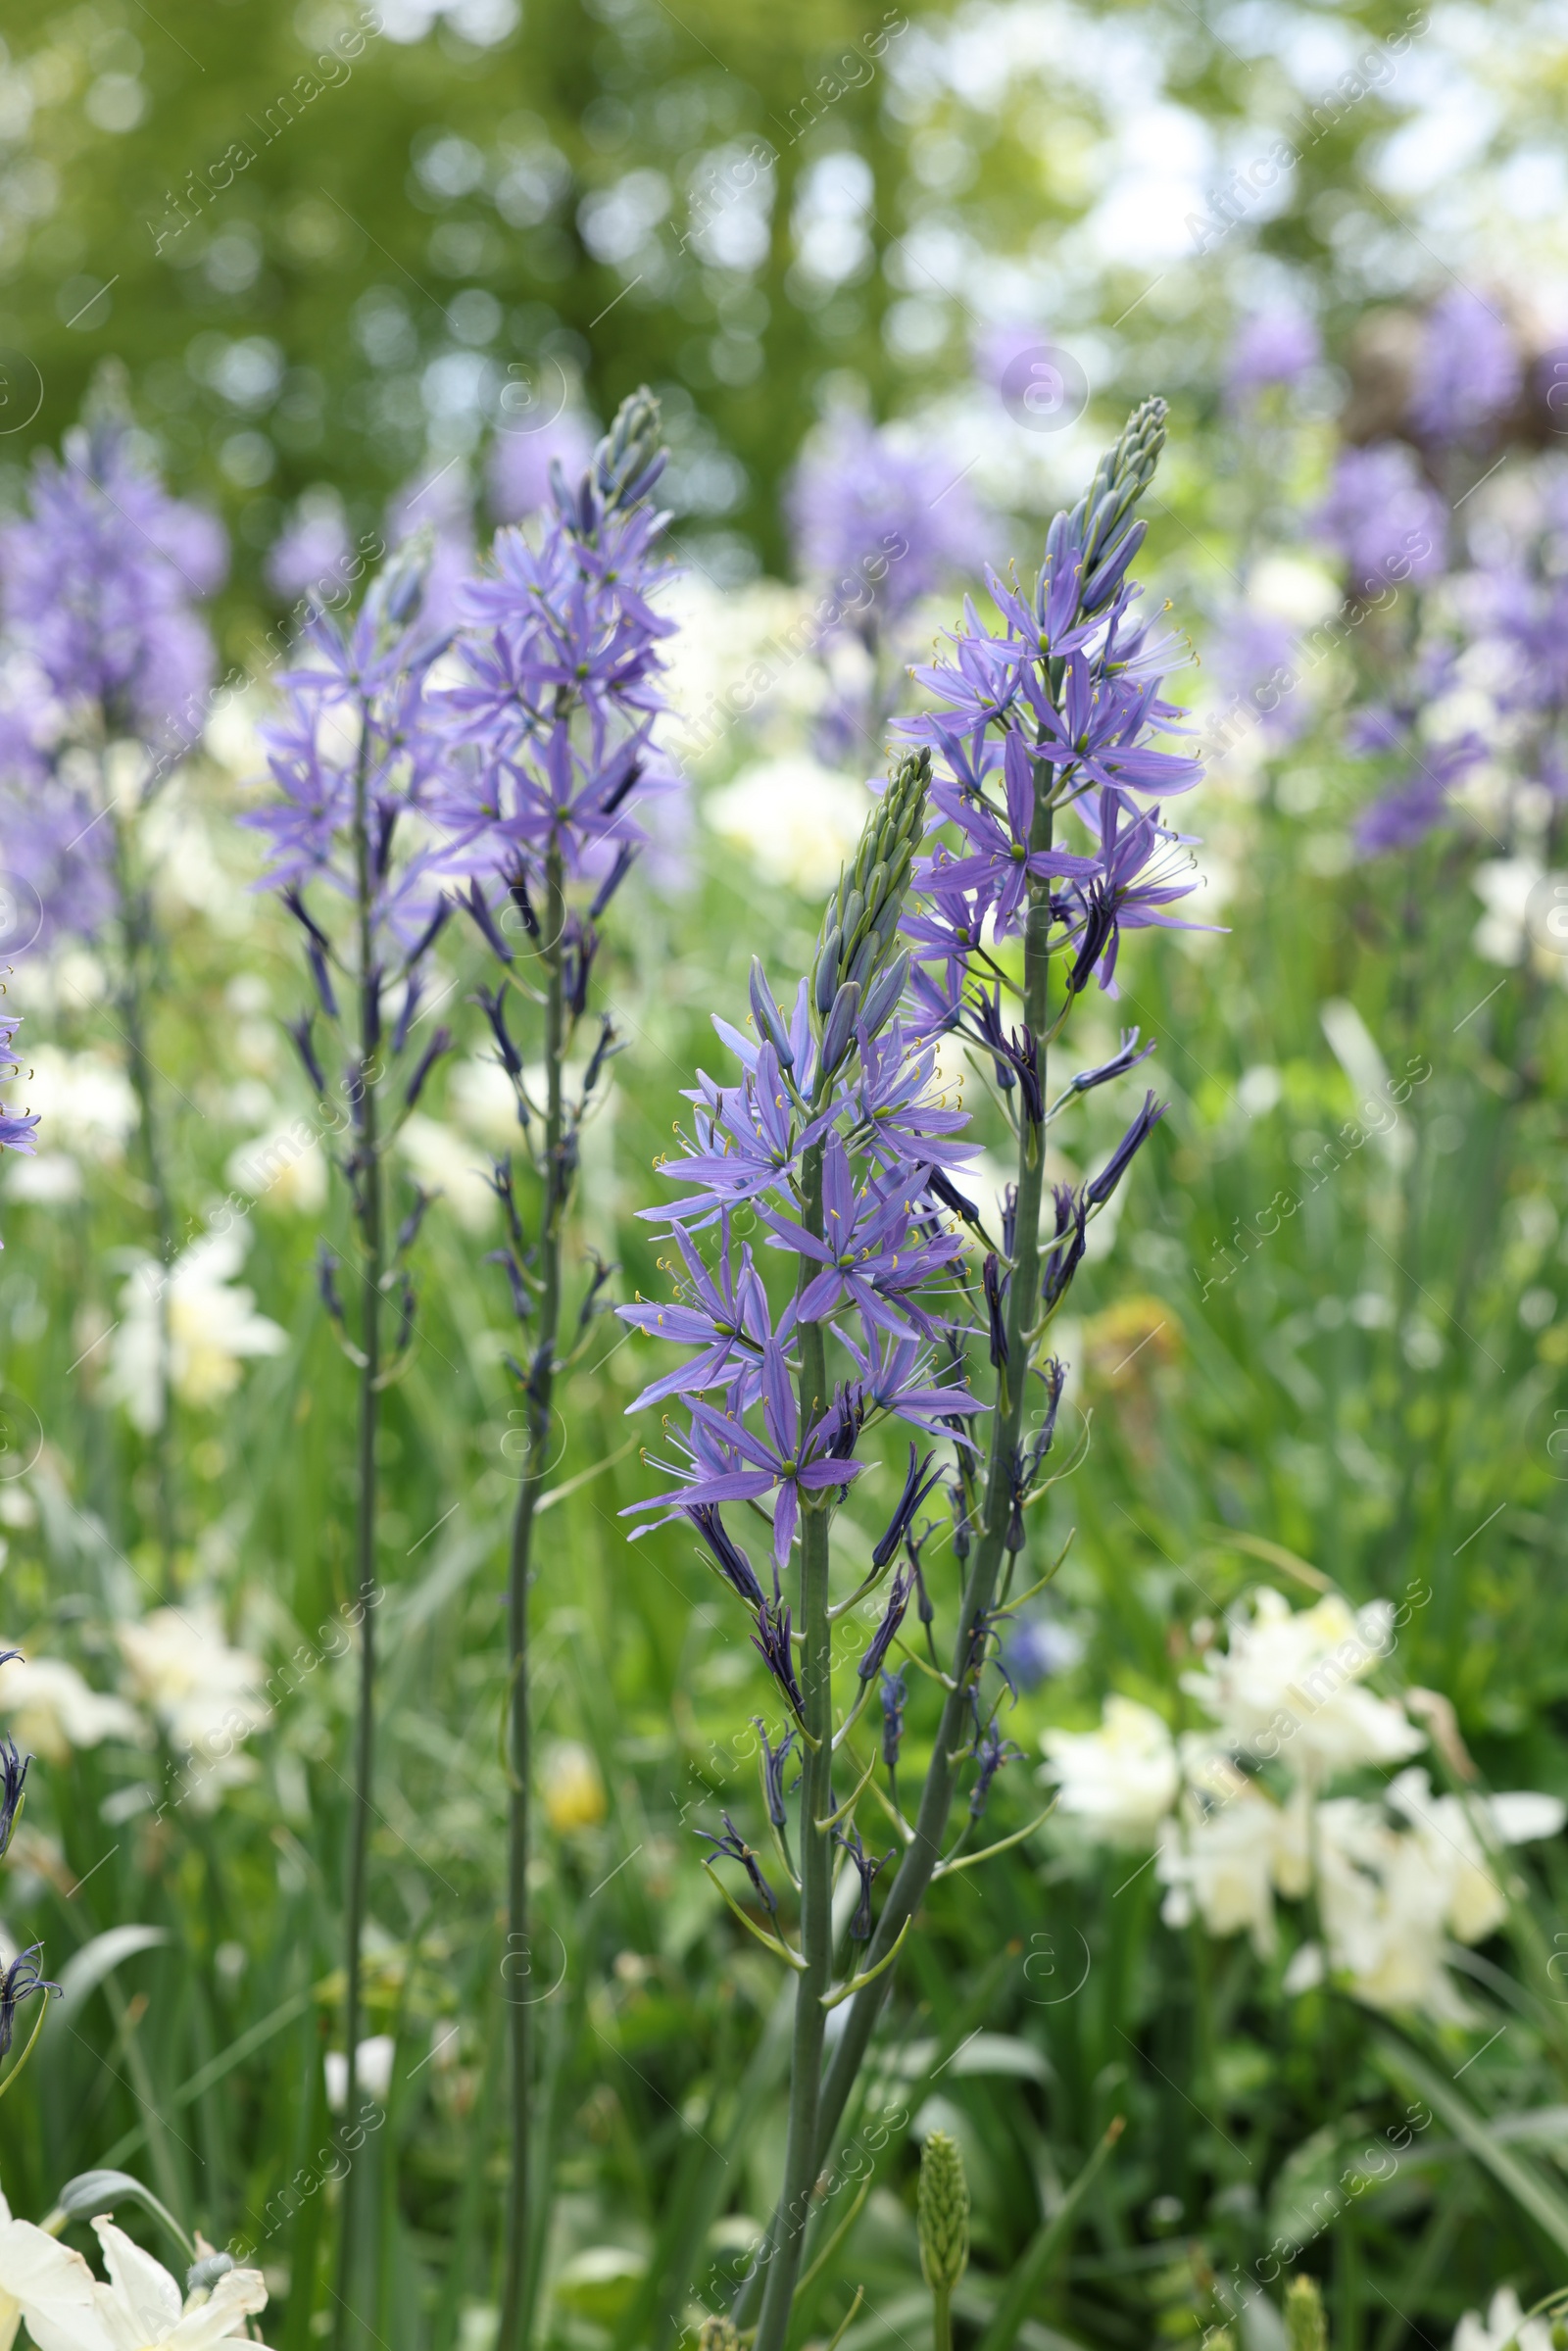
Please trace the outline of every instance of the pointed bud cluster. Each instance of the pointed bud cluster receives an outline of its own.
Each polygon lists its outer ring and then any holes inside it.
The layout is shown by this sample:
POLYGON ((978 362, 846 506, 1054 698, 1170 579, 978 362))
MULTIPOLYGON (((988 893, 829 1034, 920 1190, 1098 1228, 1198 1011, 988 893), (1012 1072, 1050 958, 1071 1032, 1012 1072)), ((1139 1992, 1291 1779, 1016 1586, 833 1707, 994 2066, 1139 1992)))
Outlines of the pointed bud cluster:
POLYGON ((933 2291, 949 2295, 964 2274, 969 2252, 969 2194, 959 2147, 948 2133, 937 2129, 927 2135, 922 2151, 917 2199, 917 2226, 922 2275, 933 2291))
POLYGON ((1286 2289, 1284 2314, 1286 2336, 1290 2351, 1327 2351, 1326 2318, 1318 2280, 1302 2273, 1292 2278, 1286 2289))
POLYGON ((819 1085, 836 1070, 847 1054, 857 1024, 875 1035, 895 1010, 907 979, 908 956, 898 951, 897 936, 915 853, 923 830, 931 765, 929 751, 904 756, 893 763, 886 792, 868 818, 854 862, 843 871, 824 914, 811 984, 811 1023, 822 1044, 819 1085))
POLYGON ((1165 442, 1168 411, 1164 400, 1156 396, 1145 400, 1135 409, 1114 447, 1102 455, 1088 491, 1072 511, 1071 523, 1081 536, 1086 571, 1091 570, 1130 510, 1151 483, 1165 442))
POLYGON ((588 477, 605 516, 630 511, 650 492, 662 469, 665 454, 661 448, 662 418, 659 399, 644 385, 621 402, 611 427, 595 450, 588 477))

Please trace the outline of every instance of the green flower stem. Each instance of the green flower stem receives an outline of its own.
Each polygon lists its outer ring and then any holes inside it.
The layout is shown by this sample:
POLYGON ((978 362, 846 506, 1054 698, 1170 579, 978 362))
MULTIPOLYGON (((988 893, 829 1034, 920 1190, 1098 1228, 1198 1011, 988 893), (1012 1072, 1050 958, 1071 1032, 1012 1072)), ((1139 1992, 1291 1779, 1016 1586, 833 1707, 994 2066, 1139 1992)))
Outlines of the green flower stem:
MULTIPOLYGON (((347 1898, 345 2023, 347 2079, 343 2112, 351 2130, 364 2122, 356 2068, 362 2024, 361 1953, 365 1921, 368 1847, 373 1805, 377 1478, 376 1447, 380 1408, 381 1309, 385 1252, 383 1180, 375 1073, 379 974, 375 966, 366 749, 363 731, 355 784, 355 831, 360 1035, 356 1200, 362 1246, 362 1318, 358 1445, 356 1548, 361 1650, 347 1898)), ((335 2351, 346 2351, 351 2338, 361 2198, 355 2170, 350 2168, 342 2193, 333 2332, 335 2351)))
POLYGON ((174 1487, 173 1406, 169 1285, 174 1256, 173 1217, 163 1149, 162 1124, 148 1041, 149 968, 155 943, 148 897, 135 878, 130 832, 111 795, 100 759, 100 788, 109 821, 122 959, 118 1004, 130 1081, 137 1104, 142 1156, 153 1211, 158 1269, 155 1308, 156 1375, 162 1409, 152 1438, 156 1526, 165 1597, 174 1597, 177 1520, 174 1487))
POLYGON ((555 1363, 561 1315, 563 1221, 568 1185, 563 1102, 565 1021, 563 953, 566 911, 562 854, 554 849, 548 857, 541 955, 547 966, 545 1056, 547 1087, 544 1200, 540 1231, 538 1335, 528 1383, 525 1467, 513 1521, 509 1576, 510 1806, 508 1883, 509 1931, 506 1972, 511 2009, 511 2150, 505 2213, 505 2279, 498 2351, 523 2351, 530 2331, 533 2283, 529 2251, 533 2234, 530 2199, 530 2152, 533 2042, 527 1876, 530 1833, 531 1724, 528 1683, 529 1659, 528 1594, 533 1525, 548 1463, 555 1363))
MULTIPOLYGON (((822 2000, 830 1985, 833 1950, 831 1831, 824 1825, 832 1811, 832 1688, 831 1626, 828 1614, 830 1514, 825 1495, 802 1509, 799 1619, 805 1638, 800 1670, 808 1739, 803 1765, 801 1826, 801 1950, 807 1964, 797 1983, 784 2180, 774 2226, 774 2257, 767 2268, 755 2351, 783 2351, 818 2165, 819 2097, 826 2014, 822 2000)), ((801 1366, 798 1394, 801 1443, 829 1397, 823 1325, 811 1322, 800 1324, 801 1366)), ((822 1146, 808 1151, 803 1161, 803 1225, 818 1240, 823 1234, 822 1146)))

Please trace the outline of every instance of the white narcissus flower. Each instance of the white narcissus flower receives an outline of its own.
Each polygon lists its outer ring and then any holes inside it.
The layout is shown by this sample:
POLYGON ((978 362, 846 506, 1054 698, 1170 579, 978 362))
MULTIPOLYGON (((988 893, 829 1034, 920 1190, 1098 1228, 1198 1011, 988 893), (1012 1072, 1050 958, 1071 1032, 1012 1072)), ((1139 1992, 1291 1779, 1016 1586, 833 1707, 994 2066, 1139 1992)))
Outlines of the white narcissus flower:
POLYGON ((1184 1798, 1180 1814, 1161 1824, 1156 1875, 1169 1889, 1161 1911, 1167 1925, 1184 1926, 1197 1911, 1208 1933, 1224 1936, 1248 1929, 1259 1958, 1271 1958, 1277 1944, 1273 1893, 1300 1893, 1302 1824, 1299 1804, 1279 1805, 1259 1788, 1243 1783, 1239 1791, 1203 1807, 1191 1792, 1184 1798))
MULTIPOLYGON (((211 2347, 234 2337, 246 2338, 245 2319, 267 2307, 268 2290, 259 2270, 234 2268, 221 2275, 208 2294, 199 2290, 182 2300, 173 2277, 105 2217, 91 2223, 100 2240, 109 2280, 94 2287, 96 2332, 69 2330, 62 2333, 57 2351, 101 2351, 105 2340, 113 2351, 210 2351, 211 2347)), ((40 2351, 56 2351, 56 2346, 40 2345, 40 2351)))
MULTIPOLYGON (((248 1227, 237 1217, 221 1232, 209 1233, 183 1252, 167 1275, 170 1377, 177 1397, 200 1408, 221 1402, 238 1385, 244 1358, 283 1352, 289 1340, 279 1325, 255 1311, 254 1293, 233 1283, 248 1245, 248 1227)), ((105 1388, 142 1433, 152 1435, 162 1424, 167 1406, 161 1378, 160 1289, 166 1278, 150 1258, 141 1263, 123 1289, 105 1388)))
POLYGON ((1427 1743, 1400 1707, 1358 1687, 1392 1645, 1392 1610, 1382 1601, 1353 1612, 1339 1595, 1328 1595, 1310 1608, 1294 1614, 1282 1595, 1265 1588, 1255 1593, 1251 1618, 1237 1614, 1230 1619, 1228 1648, 1210 1654, 1202 1671, 1184 1675, 1182 1684, 1242 1749, 1264 1761, 1276 1756, 1293 1777, 1313 1782, 1362 1765, 1402 1763, 1427 1743))
POLYGON ((1112 1696, 1105 1700, 1102 1728, 1082 1735, 1053 1729, 1043 1735, 1048 1776, 1059 1784, 1059 1811, 1082 1819, 1093 1832, 1116 1842, 1147 1842, 1175 1803, 1180 1782, 1177 1748, 1165 1722, 1151 1709, 1126 1697, 1112 1696))
POLYGON ((173 1747, 203 1767, 203 1781, 216 1787, 251 1775, 248 1760, 234 1755, 236 1744, 270 1720, 271 1712, 262 1692, 266 1670, 260 1657, 228 1645, 216 1611, 208 1603, 193 1601, 152 1611, 143 1621, 119 1623, 116 1632, 134 1695, 158 1715, 173 1747))
POLYGON ((1491 1796, 1432 1796, 1427 1773, 1417 1767, 1399 1774, 1387 1792, 1391 1807, 1410 1822, 1430 1871, 1446 1886, 1446 1924, 1457 1940, 1472 1945, 1492 1934, 1507 1914, 1506 1894, 1489 1850, 1555 1836, 1564 1827, 1565 1807, 1557 1797, 1531 1791, 1506 1792, 1491 1796))
POLYGON ((18 1656, 0 1665, 0 1717, 5 1717, 18 1743, 53 1765, 68 1763, 73 1750, 94 1747, 110 1738, 140 1745, 148 1743, 146 1726, 125 1699, 93 1690, 74 1667, 59 1659, 18 1656))
POLYGON ((0 2191, 0 2351, 10 2351, 22 2320, 38 2351, 113 2351, 96 2307, 97 2286, 85 2259, 31 2223, 12 2218, 5 2196, 0 2191))
POLYGON ((801 753, 754 763, 703 805, 704 821, 749 855, 764 882, 786 883, 807 894, 817 894, 829 887, 853 853, 865 821, 869 801, 863 785, 801 753))
POLYGON ((1454 2333, 1452 2351, 1506 2351, 1506 2346, 1517 2345, 1517 2351, 1551 2351, 1552 2329, 1546 2319, 1539 2317, 1525 2318, 1516 2291, 1506 2285, 1494 2294, 1485 2323, 1478 2312, 1465 2312, 1454 2333))

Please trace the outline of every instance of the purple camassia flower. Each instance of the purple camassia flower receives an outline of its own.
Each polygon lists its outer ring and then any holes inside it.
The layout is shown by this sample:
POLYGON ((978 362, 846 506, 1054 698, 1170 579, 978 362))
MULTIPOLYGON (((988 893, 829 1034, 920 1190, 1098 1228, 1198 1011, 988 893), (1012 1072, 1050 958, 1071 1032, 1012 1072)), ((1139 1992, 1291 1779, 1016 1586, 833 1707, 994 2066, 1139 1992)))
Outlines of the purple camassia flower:
POLYGON ((589 475, 576 492, 562 495, 537 548, 515 528, 497 533, 497 576, 472 581, 466 594, 471 628, 461 641, 470 676, 440 698, 458 741, 474 747, 472 762, 456 762, 434 812, 451 840, 449 861, 467 873, 506 880, 518 871, 537 877, 550 854, 559 854, 566 877, 608 878, 646 838, 631 815, 634 801, 676 789, 678 780, 652 738, 662 708, 658 645, 674 631, 647 601, 658 572, 657 544, 666 518, 645 501, 606 514, 589 475))
POLYGON ((1291 306, 1258 312, 1243 320, 1233 339, 1224 368, 1227 403, 1234 409, 1244 408, 1267 387, 1292 383, 1320 361, 1322 350, 1320 337, 1314 321, 1303 312, 1291 306))
MULTIPOLYGON (((35 1151, 35 1132, 39 1113, 11 1113, 0 1103, 0 1149, 10 1149, 31 1155, 35 1151)), ((21 1015, 0 1015, 0 1082, 6 1082, 20 1075, 20 1065, 12 1052, 21 1015)))
POLYGON ((1278 674, 1293 675, 1298 633, 1286 619, 1240 605, 1219 617, 1207 658, 1226 712, 1238 707, 1256 722, 1265 741, 1276 750, 1297 739, 1311 716, 1307 697, 1295 687, 1282 691, 1278 674))
POLYGON ((7 631, 35 661, 57 702, 69 711, 84 704, 100 707, 110 735, 138 735, 156 751, 201 733, 199 705, 212 676, 213 650, 208 631, 190 608, 220 586, 228 564, 225 535, 214 516, 170 496, 139 455, 128 423, 116 419, 74 429, 66 436, 63 463, 42 452, 33 469, 28 514, 0 529, 0 595, 7 631))
POLYGON ((910 1295, 963 1253, 962 1235, 934 1228, 929 1213, 916 1208, 928 1189, 929 1167, 904 1165, 892 1180, 867 1175, 857 1190, 845 1145, 835 1132, 826 1141, 823 1178, 823 1235, 820 1239, 761 1201, 757 1211, 774 1237, 771 1244, 822 1267, 799 1296, 798 1311, 801 1322, 826 1321, 847 1303, 858 1309, 864 1327, 903 1336, 914 1328, 928 1338, 935 1336, 931 1318, 910 1295))
POLYGON ((743 1410, 760 1395, 762 1361, 768 1344, 787 1344, 795 1319, 795 1301, 788 1303, 775 1329, 750 1249, 742 1248, 739 1274, 731 1270, 729 1220, 724 1217, 718 1276, 710 1274, 686 1234, 677 1225, 671 1233, 689 1278, 689 1288, 667 1306, 639 1303, 621 1310, 622 1320, 661 1339, 697 1347, 702 1350, 690 1363, 646 1387, 629 1409, 635 1410, 677 1395, 689 1395, 723 1384, 731 1389, 737 1407, 743 1410))
POLYGON ((1069 886, 1061 902, 1077 917, 1077 928, 1068 934, 1076 950, 1067 984, 1077 994, 1098 971, 1101 989, 1114 1000, 1118 994, 1114 978, 1121 931, 1152 927, 1212 931, 1217 927, 1180 919, 1162 910, 1192 893, 1191 859, 1185 853, 1191 837, 1175 834, 1158 822, 1158 811, 1138 810, 1123 794, 1103 791, 1080 804, 1080 813, 1099 833, 1100 847, 1092 878, 1081 887, 1069 886))
POLYGON ((1180 639, 1130 620, 1139 590, 1126 579, 1146 527, 1138 521, 1111 535, 1085 580, 1081 521, 1062 514, 1053 525, 1043 565, 1030 594, 991 573, 987 582, 1004 626, 993 635, 966 602, 964 630, 951 640, 955 653, 914 673, 940 707, 898 725, 899 734, 930 744, 945 763, 931 787, 932 809, 964 836, 968 854, 956 856, 941 841, 914 875, 926 903, 906 917, 905 932, 918 965, 940 964, 941 976, 921 970, 912 988, 919 1018, 929 1027, 952 1026, 959 1017, 958 989, 983 958, 978 933, 989 922, 1000 939, 1016 929, 1032 885, 1059 886, 1058 914, 1094 946, 1077 984, 1096 963, 1110 982, 1119 923, 1181 924, 1161 910, 1192 887, 1172 878, 1168 849, 1176 837, 1158 823, 1157 808, 1140 818, 1136 802, 1185 792, 1201 776, 1200 761, 1154 746, 1150 737, 1177 730, 1181 712, 1159 695, 1162 672, 1189 658, 1180 639), (1089 851, 1033 835, 1036 774, 1055 769, 1063 801, 1075 806, 1097 840, 1089 851), (1048 664, 1058 665, 1063 684, 1059 711, 1042 680, 1048 664))
POLYGON ((890 1171, 916 1161, 928 1169, 959 1167, 974 1155, 976 1144, 944 1140, 958 1136, 968 1124, 967 1112, 944 1107, 931 1094, 938 1059, 934 1046, 913 1050, 897 1017, 880 1038, 858 1031, 860 1076, 857 1102, 863 1121, 866 1147, 881 1166, 890 1171))
POLYGON ((659 1163, 659 1172, 672 1180, 696 1184, 699 1190, 663 1206, 638 1211, 643 1219, 702 1228, 729 1209, 755 1200, 792 1170, 803 1151, 821 1139, 831 1123, 831 1111, 804 1120, 798 1113, 798 1097, 782 1068, 772 1042, 758 1049, 739 1085, 722 1089, 699 1069, 699 1088, 685 1095, 696 1106, 692 1137, 680 1156, 659 1163))
POLYGON ((1421 477, 1414 455, 1400 444, 1387 442, 1342 451, 1327 499, 1309 518, 1312 528, 1336 547, 1348 564, 1351 593, 1368 596, 1398 582, 1428 578, 1444 568, 1448 514, 1442 499, 1421 477))
MULTIPOLYGON (((422 625, 419 567, 406 555, 373 582, 350 629, 318 607, 301 632, 299 663, 277 680, 287 699, 284 715, 262 731, 270 766, 282 797, 240 819, 266 836, 272 856, 266 882, 281 892, 307 934, 315 969, 322 939, 303 907, 302 889, 318 881, 352 903, 358 893, 353 844, 356 798, 363 777, 374 846, 372 922, 390 975, 400 968, 408 977, 403 1029, 418 998, 417 960, 434 937, 445 911, 425 851, 394 857, 398 826, 430 808, 436 777, 450 761, 450 743, 433 710, 426 678, 448 641, 422 625)), ((330 1013, 330 986, 318 971, 318 987, 330 1013)))
POLYGON ((589 465, 596 440, 590 424, 575 411, 568 409, 536 430, 510 429, 498 433, 491 449, 489 467, 489 504, 494 516, 501 523, 516 523, 551 506, 552 498, 552 466, 559 466, 565 480, 575 483, 589 465))
POLYGON ((895 435, 860 418, 841 416, 818 446, 801 459, 787 493, 786 506, 801 572, 853 599, 862 589, 883 630, 897 622, 951 570, 967 568, 972 563, 982 523, 971 494, 947 454, 904 447, 895 435))
POLYGON ((863 1349, 844 1327, 835 1333, 858 1366, 860 1376, 858 1385, 864 1403, 933 1435, 946 1435, 969 1444, 957 1426, 962 1417, 983 1409, 958 1379, 932 1379, 932 1353, 915 1339, 889 1334, 875 1325, 862 1324, 863 1349))
POLYGON ((1419 435, 1443 446, 1480 437, 1516 400, 1522 378, 1521 357, 1509 328, 1494 307, 1466 287, 1454 286, 1438 299, 1428 314, 1409 405, 1410 419, 1419 435))
POLYGON ((278 595, 290 603, 314 594, 320 599, 336 594, 348 585, 355 550, 342 511, 335 503, 302 510, 273 543, 264 563, 264 576, 278 595))
POLYGON ((692 1402, 689 1441, 673 1440, 689 1457, 690 1468, 673 1472, 681 1482, 638 1508, 667 1508, 672 1516, 686 1516, 695 1506, 774 1496, 773 1558, 778 1571, 786 1566, 799 1518, 802 1494, 850 1484, 863 1466, 834 1447, 844 1445, 848 1427, 841 1402, 822 1414, 802 1437, 798 1405, 783 1348, 774 1339, 764 1347, 760 1387, 765 1434, 747 1429, 737 1413, 721 1414, 698 1399, 692 1402))

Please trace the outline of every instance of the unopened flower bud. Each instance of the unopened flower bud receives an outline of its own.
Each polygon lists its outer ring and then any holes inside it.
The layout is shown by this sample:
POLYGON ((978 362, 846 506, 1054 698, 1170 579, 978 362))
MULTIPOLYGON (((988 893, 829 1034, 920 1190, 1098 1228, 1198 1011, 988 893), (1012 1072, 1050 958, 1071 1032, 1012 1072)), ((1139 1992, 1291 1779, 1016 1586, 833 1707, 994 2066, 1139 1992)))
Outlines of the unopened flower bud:
POLYGON ((697 2337, 698 2351, 738 2351, 738 2334, 733 2320, 726 2314, 705 2316, 699 2327, 697 2337))
POLYGON ((1326 2351, 1327 2339, 1326 2320, 1319 2284, 1310 2275, 1300 2274, 1292 2278, 1286 2289, 1284 2311, 1286 2334, 1290 2351, 1326 2351))
POLYGON ((917 2227, 922 2273, 932 2291, 949 2294, 957 2283, 967 2266, 969 2247, 969 2194, 958 2145, 949 2134, 939 2130, 927 2134, 922 2152, 917 2200, 917 2227))

